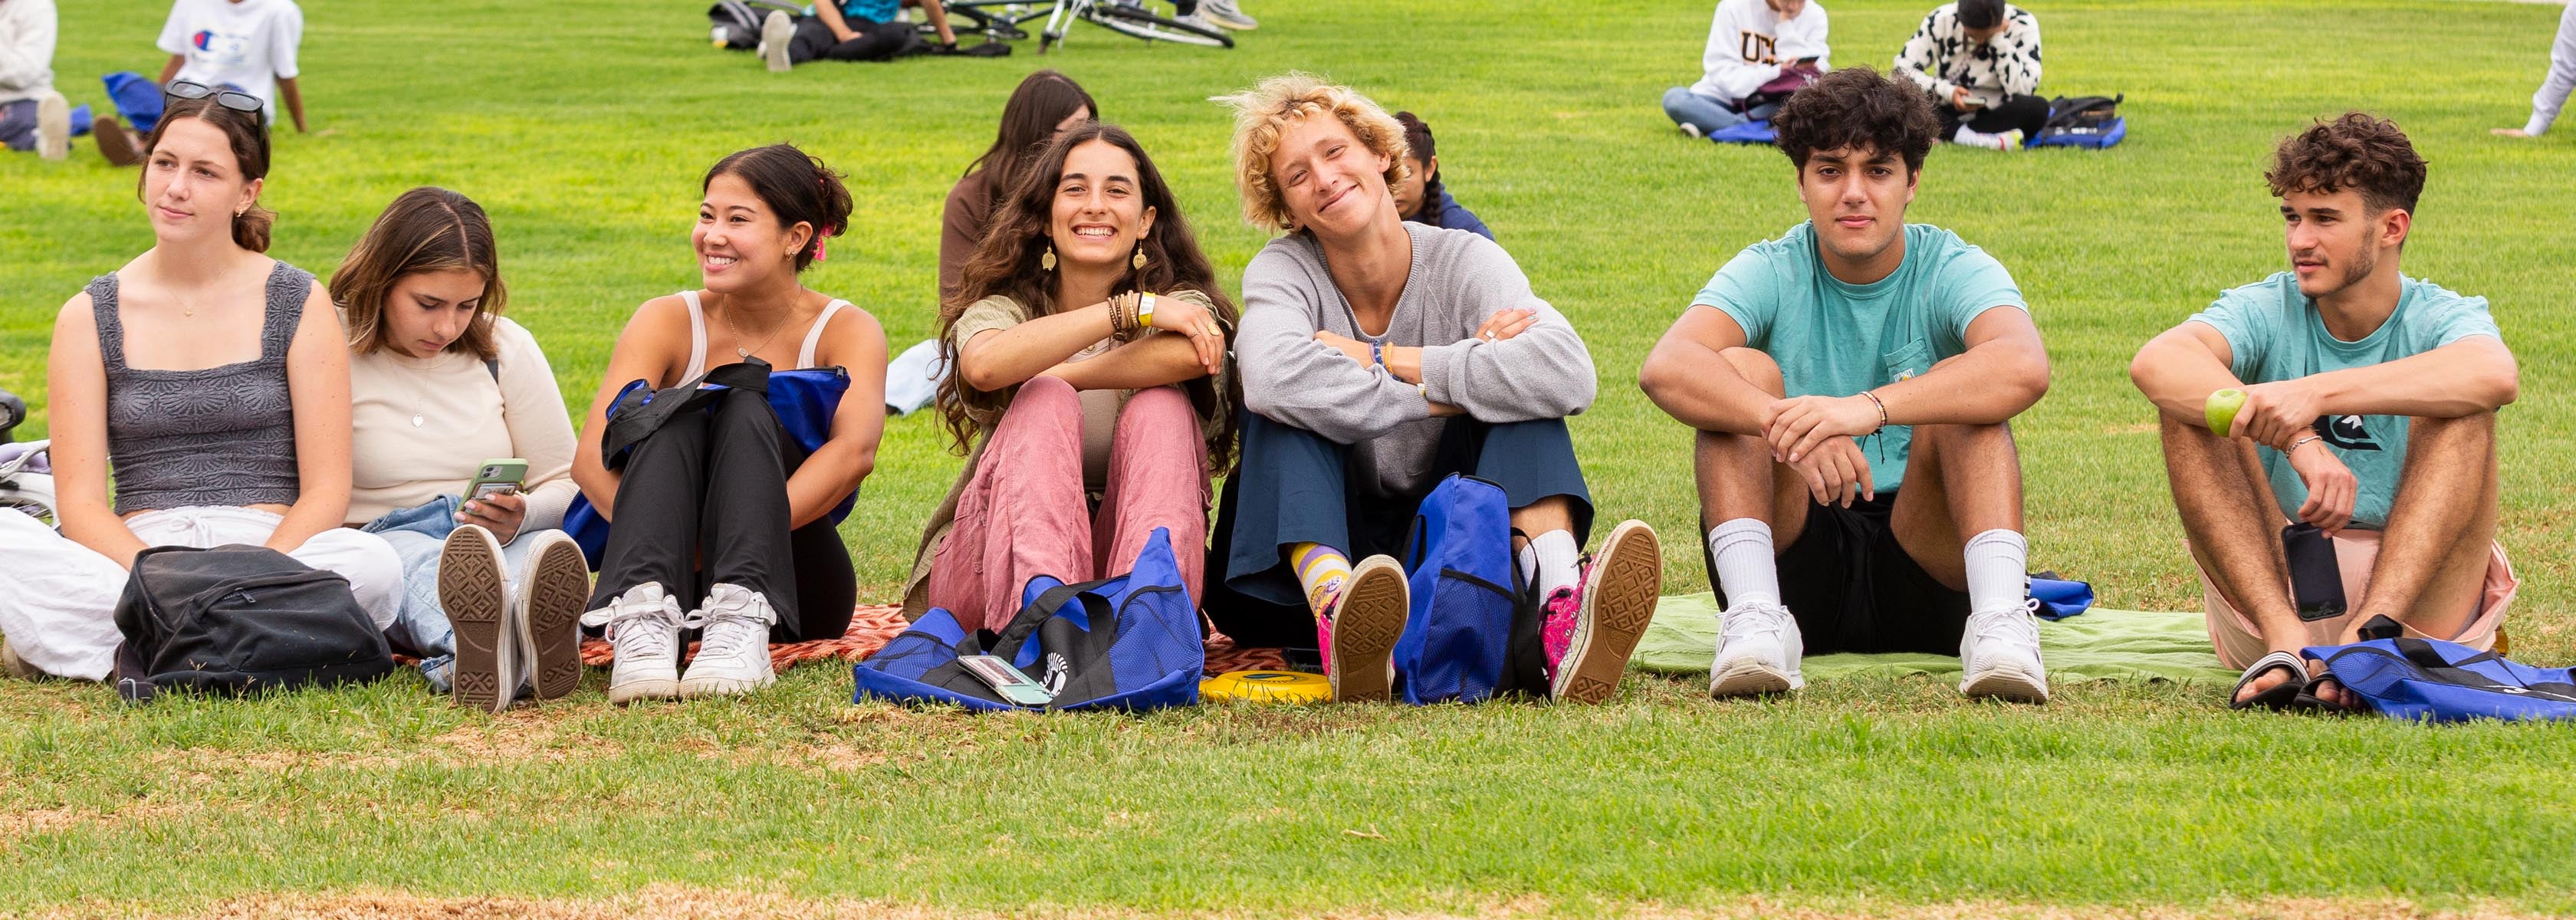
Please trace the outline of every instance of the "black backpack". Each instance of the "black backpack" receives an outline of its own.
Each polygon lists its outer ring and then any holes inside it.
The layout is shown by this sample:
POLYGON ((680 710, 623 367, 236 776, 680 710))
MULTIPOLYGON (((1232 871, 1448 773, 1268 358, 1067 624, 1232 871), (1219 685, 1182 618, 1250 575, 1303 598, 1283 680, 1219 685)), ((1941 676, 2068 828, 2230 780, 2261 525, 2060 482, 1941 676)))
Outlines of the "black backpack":
POLYGON ((2051 100, 2049 118, 2042 129, 2043 135, 2079 129, 2097 129, 2118 117, 2117 106, 2125 100, 2125 93, 2110 97, 2091 96, 2075 97, 2057 97, 2051 100))
POLYGON ((760 44, 760 23, 770 9, 770 5, 761 5, 758 9, 740 0, 721 0, 706 10, 706 23, 714 28, 710 35, 723 40, 727 49, 753 49, 760 44))
POLYGON ((385 637, 354 597, 344 576, 307 567, 275 549, 230 544, 210 549, 159 547, 139 552, 114 618, 125 640, 118 652, 115 679, 120 695, 130 702, 148 702, 158 689, 183 688, 225 695, 318 684, 326 686, 372 682, 395 669, 385 637))

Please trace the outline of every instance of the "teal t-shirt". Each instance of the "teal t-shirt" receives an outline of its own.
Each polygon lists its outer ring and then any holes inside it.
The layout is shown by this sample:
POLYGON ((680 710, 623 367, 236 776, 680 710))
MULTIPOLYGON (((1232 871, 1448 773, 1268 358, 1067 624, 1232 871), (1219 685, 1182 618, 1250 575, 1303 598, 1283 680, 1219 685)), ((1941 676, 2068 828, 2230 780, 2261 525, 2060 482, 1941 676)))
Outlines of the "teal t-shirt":
MULTIPOLYGON (((1767 354, 1782 368, 1788 396, 1848 396, 1922 374, 1938 361, 1964 352, 1967 326, 1987 309, 2005 306, 2029 310, 2011 275, 1998 261, 1946 229, 1924 224, 1905 225, 1905 260, 1889 277, 1863 286, 1834 279, 1821 262, 1811 223, 1800 223, 1779 238, 1749 246, 1719 270, 1693 302, 1725 311, 1743 329, 1749 346, 1767 354)), ((1910 428, 1892 426, 1859 442, 1870 461, 1873 488, 1883 495, 1899 488, 1908 458, 1910 428)))
POLYGON ((839 0, 836 4, 844 17, 862 18, 877 23, 893 23, 900 12, 900 0, 839 0))
MULTIPOLYGON (((2407 358, 2476 335, 2502 338, 2483 297, 2464 297, 2427 281, 2402 277, 2399 306, 2377 330, 2355 343, 2338 340, 2328 331, 2310 300, 2299 291, 2294 273, 2281 272, 2262 281, 2225 291, 2211 306, 2189 318, 2218 330, 2231 348, 2233 375, 2247 383, 2277 382, 2407 358)), ((2409 430, 2408 417, 2374 416, 2322 416, 2313 425, 2326 444, 2353 473, 2359 484, 2351 526, 2363 530, 2383 528, 2404 467, 2409 430)), ((2259 450, 2269 482, 2285 517, 2293 519, 2307 498, 2307 488, 2283 454, 2264 446, 2259 450)))

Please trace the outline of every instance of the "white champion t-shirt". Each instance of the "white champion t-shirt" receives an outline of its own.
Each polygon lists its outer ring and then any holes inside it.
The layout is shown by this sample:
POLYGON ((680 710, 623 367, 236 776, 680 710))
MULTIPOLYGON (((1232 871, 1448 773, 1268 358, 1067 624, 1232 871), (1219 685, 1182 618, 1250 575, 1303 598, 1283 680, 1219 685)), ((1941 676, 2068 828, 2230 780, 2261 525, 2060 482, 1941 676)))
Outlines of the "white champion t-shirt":
POLYGON ((268 117, 273 121, 279 112, 275 79, 298 77, 297 53, 303 29, 301 9, 290 0, 175 0, 158 42, 159 49, 185 58, 176 78, 216 87, 229 85, 266 100, 268 117))

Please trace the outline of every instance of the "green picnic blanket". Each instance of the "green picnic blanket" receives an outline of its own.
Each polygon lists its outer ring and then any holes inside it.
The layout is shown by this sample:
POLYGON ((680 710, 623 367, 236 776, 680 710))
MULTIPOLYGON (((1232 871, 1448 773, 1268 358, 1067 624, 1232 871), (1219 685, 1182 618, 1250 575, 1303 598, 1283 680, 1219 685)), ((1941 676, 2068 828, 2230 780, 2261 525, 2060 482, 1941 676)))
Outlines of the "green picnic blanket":
MULTIPOLYGON (((2052 682, 2131 681, 2169 681, 2232 685, 2239 675, 2223 667, 2212 650, 2203 613, 2127 611, 2096 607, 2081 615, 2040 625, 2043 656, 2052 682)), ((1656 615, 1631 657, 1631 667, 1652 672, 1707 674, 1718 636, 1717 606, 1711 593, 1662 597, 1656 615)), ((1800 667, 1809 682, 1859 675, 1927 675, 1954 680, 1963 671, 1958 657, 1908 653, 1872 654, 1843 653, 1805 657, 1800 667)))

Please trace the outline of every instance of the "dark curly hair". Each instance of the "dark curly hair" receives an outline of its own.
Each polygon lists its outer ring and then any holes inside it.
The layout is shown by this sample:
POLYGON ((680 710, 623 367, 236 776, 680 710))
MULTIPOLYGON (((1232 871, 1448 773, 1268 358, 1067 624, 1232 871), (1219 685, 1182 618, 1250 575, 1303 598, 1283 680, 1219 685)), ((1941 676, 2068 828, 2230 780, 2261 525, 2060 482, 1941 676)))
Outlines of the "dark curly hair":
POLYGON ((1813 153, 1844 148, 1863 149, 1900 154, 1910 175, 1920 172, 1939 127, 1926 95, 1909 85, 1903 85, 1867 66, 1835 69, 1795 92, 1771 119, 1780 148, 1801 171, 1813 153))
POLYGON ((2356 110, 2329 121, 2319 121, 2306 130, 2283 140, 2275 152, 2272 167, 2265 177, 2275 197, 2297 190, 2331 194, 2347 188, 2358 191, 2368 209, 2377 214, 2393 208, 2414 212, 2426 181, 2427 165, 2395 123, 2356 110))

